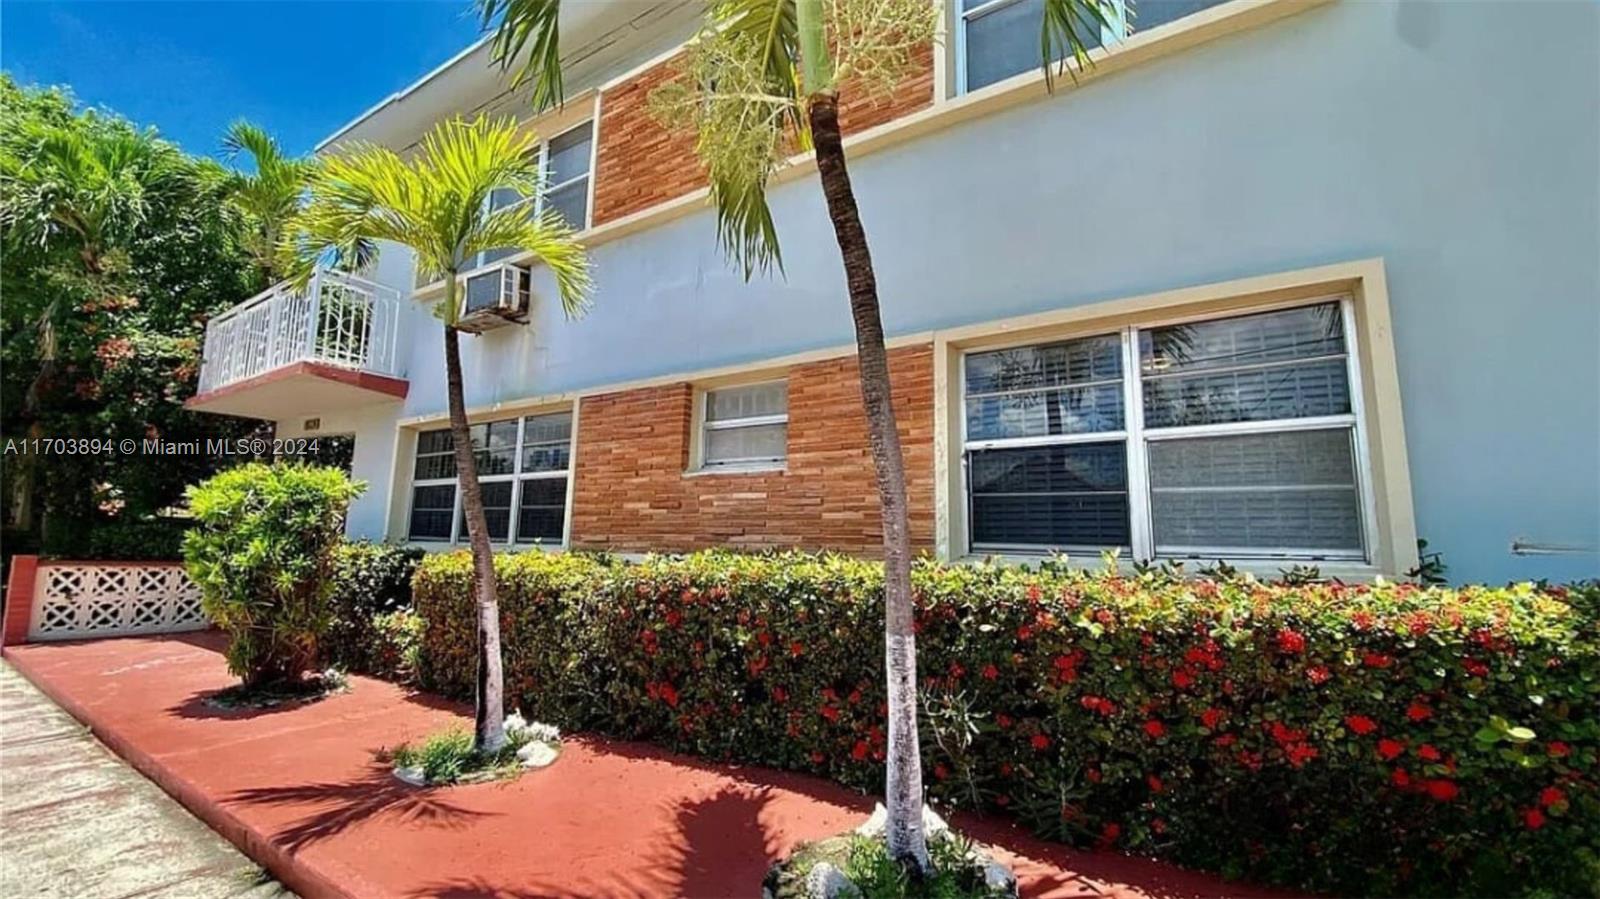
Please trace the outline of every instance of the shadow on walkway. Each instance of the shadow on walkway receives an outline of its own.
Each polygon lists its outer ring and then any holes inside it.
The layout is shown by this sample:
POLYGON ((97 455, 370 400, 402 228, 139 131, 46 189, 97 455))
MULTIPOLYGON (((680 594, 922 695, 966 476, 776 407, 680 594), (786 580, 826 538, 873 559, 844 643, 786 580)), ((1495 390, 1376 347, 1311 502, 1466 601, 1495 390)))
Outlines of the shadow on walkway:
POLYGON ((309 808, 311 812, 288 828, 273 834, 273 840, 294 851, 338 835, 363 822, 382 818, 409 826, 455 830, 467 828, 476 820, 494 814, 465 808, 442 798, 442 791, 412 787, 395 779, 388 765, 373 763, 362 777, 345 783, 319 783, 241 789, 225 797, 224 804, 284 806, 309 808))
POLYGON ((527 880, 510 886, 479 875, 427 884, 411 895, 451 899, 573 899, 597 895, 716 897, 751 894, 758 887, 768 862, 776 856, 779 844, 763 823, 763 815, 772 799, 769 789, 729 785, 699 799, 667 804, 676 826, 649 860, 649 874, 644 878, 634 876, 619 878, 619 872, 607 868, 603 858, 587 858, 592 877, 580 871, 559 881, 527 880))

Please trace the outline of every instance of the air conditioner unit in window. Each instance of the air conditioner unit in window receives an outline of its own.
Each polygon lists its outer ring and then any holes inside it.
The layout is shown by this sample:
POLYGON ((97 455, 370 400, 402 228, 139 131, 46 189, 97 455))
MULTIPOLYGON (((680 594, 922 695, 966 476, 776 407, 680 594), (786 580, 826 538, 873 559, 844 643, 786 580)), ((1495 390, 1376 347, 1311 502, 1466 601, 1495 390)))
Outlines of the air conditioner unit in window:
POLYGON ((478 333, 511 324, 525 322, 529 314, 531 289, 531 277, 528 269, 507 262, 468 276, 465 280, 457 326, 460 330, 478 333))

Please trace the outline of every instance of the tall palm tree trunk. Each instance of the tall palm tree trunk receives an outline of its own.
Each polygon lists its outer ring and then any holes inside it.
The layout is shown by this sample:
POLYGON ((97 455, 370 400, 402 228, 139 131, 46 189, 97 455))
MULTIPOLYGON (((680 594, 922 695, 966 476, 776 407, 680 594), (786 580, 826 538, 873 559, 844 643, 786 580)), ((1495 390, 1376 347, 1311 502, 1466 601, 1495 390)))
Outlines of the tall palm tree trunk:
MULTIPOLYGON (((474 747, 483 752, 498 751, 505 743, 502 663, 496 581, 493 557, 465 408, 459 334, 456 327, 446 324, 444 330, 449 417, 458 477, 473 563, 478 619, 477 623, 478 649, 474 747)), ((449 273, 445 303, 455 303, 454 273, 449 273)))
POLYGON ((910 552, 903 456, 891 396, 889 369, 873 265, 846 164, 838 118, 837 94, 822 91, 809 97, 808 112, 818 168, 833 228, 843 258, 856 337, 860 384, 880 497, 885 561, 885 635, 888 702, 887 841, 890 856, 923 872, 930 866, 922 820, 922 786, 917 720, 916 657, 910 577, 910 552))

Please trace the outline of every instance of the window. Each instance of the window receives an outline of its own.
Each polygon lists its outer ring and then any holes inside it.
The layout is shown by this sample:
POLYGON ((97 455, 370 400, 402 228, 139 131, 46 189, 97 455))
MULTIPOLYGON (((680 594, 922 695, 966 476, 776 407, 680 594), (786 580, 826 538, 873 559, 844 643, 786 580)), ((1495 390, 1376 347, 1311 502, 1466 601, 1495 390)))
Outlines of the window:
POLYGON ((701 449, 703 467, 709 469, 731 467, 772 467, 786 459, 787 441, 787 386, 784 380, 704 391, 703 397, 701 449))
MULTIPOLYGON (((540 167, 544 177, 544 193, 530 200, 511 189, 496 189, 488 199, 489 211, 524 205, 532 215, 543 215, 548 209, 576 230, 584 230, 588 225, 588 201, 593 139, 592 123, 585 123, 553 137, 539 147, 540 167)), ((482 267, 513 256, 517 251, 513 249, 500 249, 480 252, 471 267, 482 267)))
MULTIPOLYGON (((1040 39, 1044 0, 962 0, 960 17, 961 53, 960 64, 964 90, 973 90, 1040 66, 1040 39)), ((1105 38, 1098 22, 1075 22, 1075 31, 1088 47, 1100 46, 1105 38)))
MULTIPOLYGON (((561 412, 476 424, 470 429, 488 530, 492 541, 558 545, 563 543, 571 448, 572 413, 561 412)), ((422 432, 418 437, 408 536, 414 541, 464 542, 467 532, 460 500, 450 430, 441 429, 422 432)))
POLYGON ((1366 559, 1368 539, 1360 467, 1360 426, 1346 299, 1298 307, 1192 322, 1143 327, 1049 343, 971 353, 964 357, 964 457, 971 546, 975 550, 1128 549, 1137 558, 1292 558, 1314 560, 1366 559))
MULTIPOLYGON (((958 83, 963 91, 974 90, 1039 67, 1043 0, 961 0, 957 33, 958 83)), ((1107 24, 1086 20, 1073 23, 1076 32, 1087 48, 1102 46, 1128 34, 1147 30, 1216 5, 1225 0, 1108 0, 1105 9, 1107 24)))

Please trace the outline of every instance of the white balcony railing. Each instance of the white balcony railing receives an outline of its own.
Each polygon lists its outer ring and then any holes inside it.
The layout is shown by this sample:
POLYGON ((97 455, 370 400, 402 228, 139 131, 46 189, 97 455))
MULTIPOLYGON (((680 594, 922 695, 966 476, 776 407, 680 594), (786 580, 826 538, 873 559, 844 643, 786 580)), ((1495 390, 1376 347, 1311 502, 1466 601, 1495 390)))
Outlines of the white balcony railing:
POLYGON ((296 291, 285 281, 213 318, 207 325, 198 392, 202 394, 299 362, 315 362, 394 377, 401 377, 399 353, 400 328, 403 309, 398 291, 353 275, 320 269, 305 288, 296 291))

